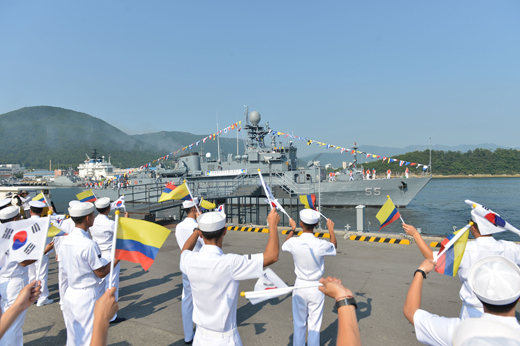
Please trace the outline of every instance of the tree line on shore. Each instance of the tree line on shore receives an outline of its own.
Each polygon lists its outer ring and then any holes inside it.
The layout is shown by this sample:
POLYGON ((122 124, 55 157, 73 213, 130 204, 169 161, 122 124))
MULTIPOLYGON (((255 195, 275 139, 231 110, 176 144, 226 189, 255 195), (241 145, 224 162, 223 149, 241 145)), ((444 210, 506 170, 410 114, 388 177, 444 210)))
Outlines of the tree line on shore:
MULTIPOLYGON (((516 174, 520 174, 520 151, 515 149, 497 149, 493 151, 486 149, 476 149, 465 152, 455 151, 447 151, 431 150, 432 170, 434 174, 447 175, 464 175, 487 174, 493 175, 516 174)), ((376 169, 377 172, 383 174, 389 169, 394 173, 403 173, 408 166, 411 173, 421 173, 423 167, 412 166, 408 165, 399 166, 399 160, 388 164, 388 158, 383 164, 382 160, 367 161, 359 163, 360 156, 358 154, 358 165, 362 166, 366 169, 376 169)), ((393 158, 407 162, 412 162, 424 164, 429 164, 430 156, 430 150, 410 152, 393 158)))

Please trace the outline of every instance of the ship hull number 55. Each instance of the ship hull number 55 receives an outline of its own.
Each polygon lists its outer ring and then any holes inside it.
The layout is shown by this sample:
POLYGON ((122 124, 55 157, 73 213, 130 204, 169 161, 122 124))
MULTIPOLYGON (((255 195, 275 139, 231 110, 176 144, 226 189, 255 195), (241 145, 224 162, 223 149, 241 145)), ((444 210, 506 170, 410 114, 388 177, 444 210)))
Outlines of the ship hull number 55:
POLYGON ((381 188, 379 187, 375 187, 377 188, 365 188, 365 192, 366 196, 377 196, 381 195, 381 188))

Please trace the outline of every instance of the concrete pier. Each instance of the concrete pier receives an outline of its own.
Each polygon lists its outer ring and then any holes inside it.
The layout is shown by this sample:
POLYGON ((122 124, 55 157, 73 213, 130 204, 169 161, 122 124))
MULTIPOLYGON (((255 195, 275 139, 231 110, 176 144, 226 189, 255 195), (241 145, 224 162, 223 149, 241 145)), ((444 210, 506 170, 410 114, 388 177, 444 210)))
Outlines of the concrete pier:
MULTIPOLYGON (((357 312, 363 345, 418 345, 413 328, 403 316, 402 308, 414 271, 423 259, 415 244, 404 245, 346 240, 338 234, 338 253, 336 257, 327 257, 325 263, 325 275, 336 276, 355 293, 358 304, 357 312)), ((160 251, 155 262, 147 273, 139 265, 121 261, 120 299, 118 316, 124 317, 128 320, 109 328, 109 345, 184 345, 181 312, 182 281, 179 266, 180 250, 172 233, 160 251)), ((293 326, 292 322, 291 299, 289 295, 253 306, 244 298, 239 297, 237 316, 240 334, 244 345, 292 345, 293 326)), ((53 304, 41 307, 32 306, 29 310, 23 330, 25 345, 44 346, 64 345, 66 341, 66 331, 58 302, 57 266, 51 254, 49 280, 50 298, 57 300, 53 304)), ((447 277, 434 272, 430 274, 425 282, 422 306, 427 311, 450 317, 458 316, 461 304, 458 294, 460 287, 458 278, 447 277)), ((227 231, 224 241, 223 251, 243 254, 264 252, 268 234, 227 231)), ((336 345, 337 315, 333 308, 334 300, 326 297, 321 336, 321 345, 336 345)), ((294 284, 295 277, 292 255, 281 251, 279 261, 270 267, 290 285, 294 284)), ((252 290, 256 280, 241 282, 240 291, 252 290)), ((280 234, 280 246, 286 237, 280 234)))

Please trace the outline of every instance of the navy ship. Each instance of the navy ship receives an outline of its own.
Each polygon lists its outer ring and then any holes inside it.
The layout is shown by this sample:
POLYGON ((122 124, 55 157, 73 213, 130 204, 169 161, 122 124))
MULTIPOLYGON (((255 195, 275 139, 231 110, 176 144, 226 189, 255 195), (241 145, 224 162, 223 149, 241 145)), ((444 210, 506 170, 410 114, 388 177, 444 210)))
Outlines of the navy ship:
MULTIPOLYGON (((162 163, 153 170, 147 170, 128 177, 131 188, 136 195, 140 188, 146 189, 145 185, 151 183, 164 185, 167 181, 179 185, 186 179, 193 195, 207 199, 215 199, 237 196, 261 196, 265 193, 259 184, 258 171, 260 171, 276 198, 283 204, 286 199, 309 194, 315 194, 320 206, 333 207, 348 207, 362 205, 373 207, 380 207, 386 202, 389 195, 397 207, 406 207, 430 180, 431 176, 423 175, 419 177, 383 179, 365 179, 362 173, 362 167, 358 167, 356 155, 349 169, 330 179, 320 161, 312 160, 302 167, 298 165, 297 150, 292 141, 287 146, 277 145, 275 135, 271 136, 270 143, 266 145, 266 139, 272 132, 268 122, 264 126, 260 125, 261 117, 259 112, 253 111, 248 114, 246 110, 246 124, 244 128, 247 132, 244 155, 221 155, 220 150, 216 158, 209 153, 202 155, 198 152, 191 152, 177 158, 173 167, 168 168, 162 163), (350 179, 349 170, 353 173, 350 179)), ((107 196, 114 200, 120 195, 125 193, 125 200, 132 201, 130 190, 99 190, 95 191, 97 197, 107 196)))

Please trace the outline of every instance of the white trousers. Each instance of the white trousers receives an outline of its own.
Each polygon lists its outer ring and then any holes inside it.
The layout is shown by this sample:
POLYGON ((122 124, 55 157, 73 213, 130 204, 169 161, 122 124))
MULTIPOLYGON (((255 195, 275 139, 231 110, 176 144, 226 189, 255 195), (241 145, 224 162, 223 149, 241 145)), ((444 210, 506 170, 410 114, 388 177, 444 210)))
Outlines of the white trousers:
POLYGON ((41 263, 37 261, 33 263, 28 266, 29 282, 36 280, 36 274, 39 270, 39 279, 41 282, 41 293, 39 298, 37 302, 40 303, 45 301, 49 295, 48 284, 48 276, 49 258, 48 254, 45 254, 42 259, 41 263))
POLYGON ((405 177, 408 178, 409 178, 409 173, 405 173, 405 177))
POLYGON ((67 346, 73 346, 90 345, 92 335, 94 316, 94 309, 96 301, 103 294, 105 286, 102 282, 101 284, 94 288, 82 289, 75 289, 71 287, 68 287, 65 294, 64 309, 64 313, 66 317, 65 321, 67 330, 67 346))
POLYGON ((459 317, 462 321, 468 318, 480 318, 484 312, 482 307, 476 307, 463 303, 460 313, 459 317))
MULTIPOLYGON (((293 346, 305 346, 306 329, 308 328, 308 346, 320 346, 320 331, 322 322, 324 302, 324 294, 316 287, 310 288, 293 290, 292 303, 293 321, 294 325, 293 342, 293 346)), ((319 281, 309 281, 301 280, 297 278, 295 282, 295 286, 302 285, 307 285, 311 283, 316 283, 319 281)))
POLYGON ((191 287, 190 283, 186 275, 182 274, 183 283, 182 300, 181 304, 182 308, 182 316, 184 335, 184 340, 188 342, 194 339, 193 324, 192 315, 193 317, 193 301, 191 287))
MULTIPOLYGON (((111 287, 116 287, 115 298, 116 298, 116 302, 118 301, 119 293, 119 280, 120 270, 120 266, 118 263, 118 265, 114 267, 114 269, 111 284, 110 283, 111 273, 108 274, 103 280, 105 287, 105 291, 109 289, 111 287)), ((102 257, 108 261, 109 263, 111 260, 111 251, 109 250, 105 250, 107 251, 102 251, 102 257)), ((116 319, 117 317, 117 312, 111 320, 112 321, 116 319)))
POLYGON ((64 272, 63 267, 60 261, 58 261, 58 284, 60 300, 59 302, 60 306, 60 309, 63 310, 65 294, 68 287, 68 277, 66 273, 64 272))
POLYGON ((391 174, 387 174, 387 179, 390 179, 391 178, 391 174))
POLYGON ((199 326, 197 326, 193 343, 193 346, 243 346, 237 329, 236 328, 230 331, 221 333, 212 331, 199 326))
MULTIPOLYGON (((9 278, 0 278, 0 290, 1 300, 0 300, 2 311, 5 312, 15 301, 19 293, 29 282, 27 273, 25 275, 9 278)), ((25 320, 27 309, 19 315, 0 340, 0 346, 23 346, 23 332, 22 327, 25 320)))

